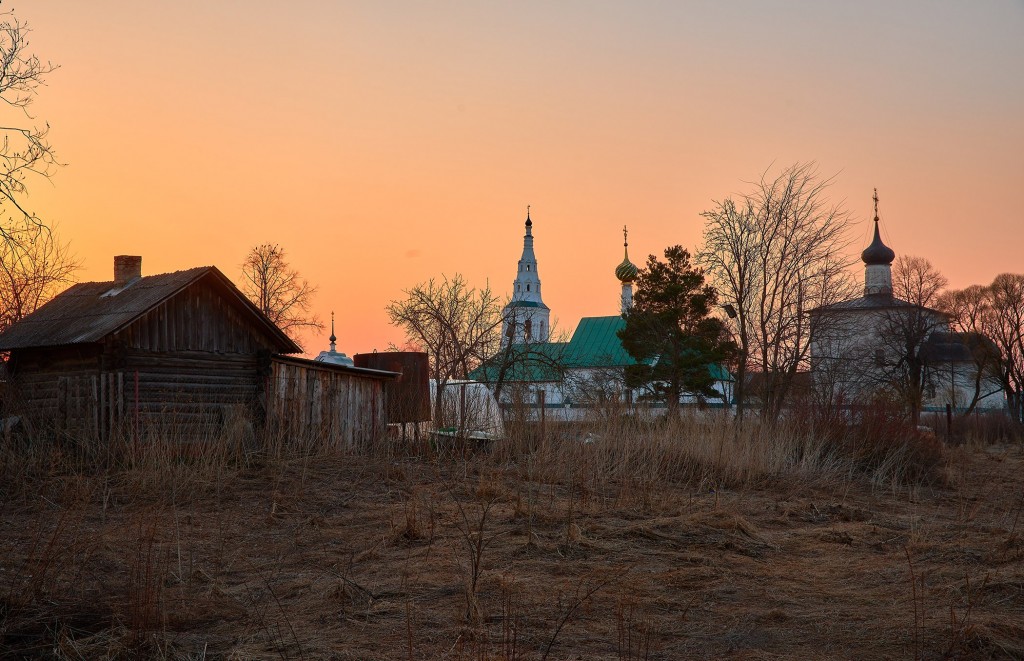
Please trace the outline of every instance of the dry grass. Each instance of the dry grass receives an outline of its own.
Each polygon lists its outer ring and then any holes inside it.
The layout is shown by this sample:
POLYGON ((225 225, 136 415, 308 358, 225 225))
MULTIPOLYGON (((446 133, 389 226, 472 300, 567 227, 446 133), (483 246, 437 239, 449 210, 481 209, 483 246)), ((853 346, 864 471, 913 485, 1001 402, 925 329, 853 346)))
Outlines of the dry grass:
POLYGON ((1024 656, 1024 494, 1020 480, 1024 459, 1020 444, 953 448, 936 459, 909 441, 864 455, 864 443, 807 430, 734 429, 724 418, 694 418, 672 426, 633 424, 548 429, 548 438, 522 435, 475 454, 426 447, 418 457, 385 445, 356 456, 234 433, 183 453, 175 442, 149 439, 149 445, 110 447, 103 454, 45 444, 7 446, 0 468, 0 656, 20 658, 331 659, 1007 658, 1024 656))

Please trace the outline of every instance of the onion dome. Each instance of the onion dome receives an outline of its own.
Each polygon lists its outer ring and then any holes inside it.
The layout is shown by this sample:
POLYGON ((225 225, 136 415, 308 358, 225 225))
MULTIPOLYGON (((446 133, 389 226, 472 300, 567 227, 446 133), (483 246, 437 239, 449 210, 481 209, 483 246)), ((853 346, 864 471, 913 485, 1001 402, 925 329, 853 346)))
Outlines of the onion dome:
POLYGON ((880 237, 879 226, 877 188, 874 195, 875 214, 874 219, 875 224, 874 229, 873 241, 862 253, 861 257, 863 262, 867 265, 889 265, 894 261, 895 257, 894 251, 883 243, 880 237))
POLYGON ((313 360, 316 362, 322 362, 351 367, 354 366, 354 361, 344 353, 340 353, 336 351, 336 343, 337 339, 335 335, 334 326, 334 314, 332 311, 331 332, 331 336, 329 337, 330 347, 330 351, 321 351, 319 355, 313 360))
POLYGON ((631 283, 636 279, 639 270, 637 266, 630 261, 628 255, 628 236, 626 227, 624 225, 624 260, 615 268, 615 276, 623 283, 631 283))
POLYGON ((528 228, 532 227, 532 221, 530 217, 530 205, 527 205, 527 217, 525 222, 525 226, 528 228))

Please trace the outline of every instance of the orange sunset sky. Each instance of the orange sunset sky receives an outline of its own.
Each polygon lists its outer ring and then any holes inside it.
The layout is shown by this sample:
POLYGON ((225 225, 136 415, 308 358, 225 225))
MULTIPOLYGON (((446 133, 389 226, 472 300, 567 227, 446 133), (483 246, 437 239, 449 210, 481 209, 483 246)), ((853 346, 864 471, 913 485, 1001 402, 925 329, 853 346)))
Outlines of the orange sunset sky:
MULTIPOLYGON (((531 204, 544 297, 561 329, 570 332, 581 316, 617 314, 619 290, 612 271, 622 258, 621 227, 628 223, 634 263, 670 244, 699 247, 703 211, 716 200, 742 191, 766 169, 811 160, 837 178, 831 192, 857 219, 852 252, 868 244, 872 188, 878 186, 884 239, 899 254, 925 255, 958 288, 1024 267, 1024 4, 1018 0, 862 2, 575 1, 463 2, 188 0, 143 3, 136 0, 9 0, 2 5, 31 25, 31 50, 59 65, 33 107, 34 116, 52 125, 50 137, 64 166, 50 181, 32 181, 27 206, 58 227, 84 264, 80 280, 110 280, 114 254, 142 254, 145 275, 212 263, 236 280, 244 254, 255 244, 274 241, 285 247, 291 264, 320 288, 314 308, 325 321, 336 310, 339 350, 352 354, 402 342, 383 309, 401 290, 435 275, 461 273, 472 283, 509 293, 521 247, 526 205, 531 204)), ((303 340, 308 353, 325 349, 327 332, 303 340)))

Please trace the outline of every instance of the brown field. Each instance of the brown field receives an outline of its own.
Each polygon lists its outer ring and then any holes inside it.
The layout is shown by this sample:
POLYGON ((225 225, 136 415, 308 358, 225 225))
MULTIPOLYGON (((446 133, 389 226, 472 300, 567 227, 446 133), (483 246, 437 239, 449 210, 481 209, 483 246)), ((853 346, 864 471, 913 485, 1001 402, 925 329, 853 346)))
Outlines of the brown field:
POLYGON ((670 429, 602 428, 585 440, 580 429, 523 434, 469 458, 454 452, 398 452, 393 445, 353 455, 224 440, 215 450, 173 457, 159 441, 88 457, 79 449, 30 446, 7 448, 0 471, 0 655, 5 658, 330 659, 740 659, 1024 658, 1024 453, 1018 441, 940 449, 934 441, 920 440, 927 453, 892 441, 882 453, 777 430, 734 431, 727 424, 689 421, 670 429))

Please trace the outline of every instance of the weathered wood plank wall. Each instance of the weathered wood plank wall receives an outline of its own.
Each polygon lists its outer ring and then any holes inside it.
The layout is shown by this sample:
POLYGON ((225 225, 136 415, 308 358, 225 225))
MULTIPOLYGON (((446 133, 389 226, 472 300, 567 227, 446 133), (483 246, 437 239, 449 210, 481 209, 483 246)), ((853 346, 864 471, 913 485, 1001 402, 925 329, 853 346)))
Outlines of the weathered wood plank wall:
POLYGON ((130 348, 163 352, 192 351, 226 354, 252 354, 269 347, 268 342, 249 316, 245 315, 215 290, 199 281, 140 317, 127 327, 112 335, 112 340, 130 348))
POLYGON ((314 364, 303 365, 274 359, 272 363, 272 372, 267 385, 268 423, 277 432, 290 436, 322 441, 341 448, 353 448, 365 445, 383 433, 386 424, 384 402, 383 381, 314 364))

